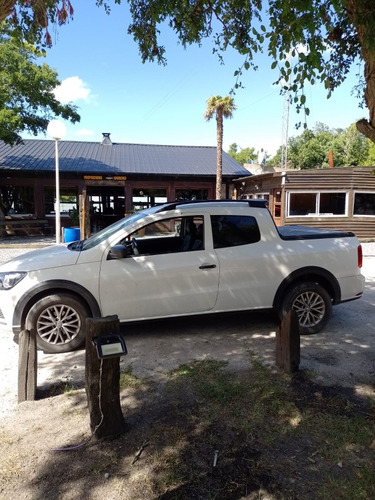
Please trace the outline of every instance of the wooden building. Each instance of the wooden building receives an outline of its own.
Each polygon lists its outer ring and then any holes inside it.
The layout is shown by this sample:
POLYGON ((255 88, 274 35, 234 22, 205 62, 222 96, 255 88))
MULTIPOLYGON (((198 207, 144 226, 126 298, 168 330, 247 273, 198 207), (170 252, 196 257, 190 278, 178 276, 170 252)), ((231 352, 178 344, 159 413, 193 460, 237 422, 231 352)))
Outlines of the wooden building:
POLYGON ((236 188, 235 193, 235 198, 265 198, 269 200, 269 208, 277 225, 289 225, 294 224, 352 231, 361 239, 375 239, 375 182, 374 167, 347 167, 343 168, 312 169, 308 170, 293 170, 261 173, 234 180, 236 188))
MULTIPOLYGON (((59 141, 60 206, 62 226, 69 227, 76 223, 73 216, 76 212, 80 194, 88 198, 92 232, 100 229, 136 210, 167 201, 198 199, 210 199, 215 197, 216 169, 216 147, 177 146, 117 143, 112 142, 109 133, 105 133, 100 142, 59 141)), ((55 197, 56 193, 55 174, 55 146, 52 140, 24 140, 23 144, 12 147, 0 142, 0 216, 15 219, 29 218, 46 220, 52 232, 55 224, 55 197)), ((246 175, 247 170, 223 151, 223 196, 231 198, 234 190, 233 179, 246 175)))

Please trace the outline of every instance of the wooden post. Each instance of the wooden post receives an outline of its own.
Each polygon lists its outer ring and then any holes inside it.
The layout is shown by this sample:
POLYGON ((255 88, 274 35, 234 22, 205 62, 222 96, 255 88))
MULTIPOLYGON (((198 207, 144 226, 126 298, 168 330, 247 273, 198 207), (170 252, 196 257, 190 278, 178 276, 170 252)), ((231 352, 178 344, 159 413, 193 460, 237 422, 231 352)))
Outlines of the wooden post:
POLYGON ((80 232, 80 239, 86 239, 90 236, 91 232, 90 227, 90 208, 89 199, 87 195, 85 190, 83 194, 79 195, 79 210, 80 232))
POLYGON ((109 316, 104 318, 87 318, 86 323, 87 336, 86 339, 86 355, 85 378, 86 391, 90 416, 90 424, 91 430, 97 439, 106 438, 114 438, 124 433, 126 429, 120 403, 120 357, 104 359, 98 359, 97 351, 93 341, 95 337, 108 335, 119 332, 119 321, 117 316, 109 316))
POLYGON ((291 310, 283 317, 276 331, 276 366, 288 373, 298 371, 300 360, 300 338, 298 317, 295 311, 291 310))
POLYGON ((35 331, 24 330, 20 333, 19 340, 18 378, 18 403, 35 400, 37 383, 37 350, 36 335, 35 331))

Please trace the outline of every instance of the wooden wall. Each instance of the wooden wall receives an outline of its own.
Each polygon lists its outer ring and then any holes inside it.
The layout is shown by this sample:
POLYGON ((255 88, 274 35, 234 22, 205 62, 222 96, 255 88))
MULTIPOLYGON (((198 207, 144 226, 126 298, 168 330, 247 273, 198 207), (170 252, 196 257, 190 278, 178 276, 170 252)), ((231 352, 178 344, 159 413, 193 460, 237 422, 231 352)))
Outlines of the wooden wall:
POLYGON ((353 216, 352 211, 354 195, 356 191, 375 193, 375 167, 347 167, 343 168, 336 168, 305 170, 289 170, 284 173, 279 172, 256 175, 234 181, 240 196, 256 196, 260 193, 270 193, 270 211, 273 212, 272 199, 272 189, 282 188, 284 192, 282 199, 282 225, 290 225, 294 224, 316 227, 352 231, 362 240, 375 240, 375 216, 353 216), (349 191, 349 198, 348 202, 349 210, 348 216, 328 217, 295 217, 285 218, 286 206, 285 200, 287 192, 304 191, 332 191, 349 191))

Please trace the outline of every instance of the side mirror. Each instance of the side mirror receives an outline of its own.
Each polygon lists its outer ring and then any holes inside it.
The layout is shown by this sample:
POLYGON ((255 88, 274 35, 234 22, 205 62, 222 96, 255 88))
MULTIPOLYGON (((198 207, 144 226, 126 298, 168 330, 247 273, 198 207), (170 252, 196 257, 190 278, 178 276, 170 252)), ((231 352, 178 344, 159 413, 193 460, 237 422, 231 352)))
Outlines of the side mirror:
POLYGON ((110 250, 108 256, 108 260, 114 260, 121 259, 125 258, 130 255, 130 251, 129 247, 122 245, 114 245, 110 250))

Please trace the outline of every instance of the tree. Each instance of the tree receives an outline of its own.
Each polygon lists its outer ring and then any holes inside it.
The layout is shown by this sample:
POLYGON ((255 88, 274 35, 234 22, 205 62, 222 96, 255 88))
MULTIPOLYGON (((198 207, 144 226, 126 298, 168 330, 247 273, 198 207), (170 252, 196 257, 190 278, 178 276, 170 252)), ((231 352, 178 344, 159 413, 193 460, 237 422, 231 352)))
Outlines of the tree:
POLYGON ((357 89, 369 111, 369 120, 360 120, 357 124, 358 130, 375 142, 375 3, 371 0, 337 0, 330 2, 323 0, 269 0, 265 2, 258 0, 222 0, 187 2, 183 0, 168 1, 128 0, 133 20, 128 30, 139 46, 142 60, 156 60, 165 64, 165 47, 159 43, 160 27, 169 24, 184 47, 193 43, 201 43, 204 38, 213 37, 214 51, 220 54, 230 46, 244 56, 244 63, 238 74, 244 69, 254 68, 254 55, 264 49, 273 61, 271 66, 280 72, 276 83, 281 83, 294 94, 293 100, 298 110, 303 109, 307 115, 305 88, 306 83, 313 84, 319 82, 325 85, 329 96, 346 78, 352 65, 362 59, 364 63, 364 78, 357 89))
MULTIPOLYGON (((340 159, 342 166, 356 166, 365 165, 369 156, 369 147, 371 142, 360 133, 359 132, 354 123, 345 130, 340 131, 336 136, 335 141, 337 155, 340 154, 339 160, 340 159)), ((335 154, 334 154, 335 165, 336 165, 335 154)))
MULTIPOLYGON (((276 82, 284 84, 284 88, 294 94, 293 100, 298 110, 304 110, 307 115, 305 87, 306 83, 314 84, 318 82, 323 83, 329 96, 346 78, 352 65, 362 60, 364 64, 363 75, 357 87, 358 94, 368 108, 370 120, 362 119, 357 124, 358 130, 375 142, 375 3, 371 0, 271 0, 264 2, 260 0, 198 0, 190 3, 185 0, 153 0, 127 0, 132 18, 128 30, 138 45, 143 63, 147 60, 166 64, 166 49, 159 41, 161 30, 168 27, 175 32, 182 45, 199 44, 206 38, 213 38, 213 51, 221 57, 226 48, 231 47, 244 56, 243 66, 236 73, 238 77, 244 69, 255 68, 254 57, 257 52, 266 51, 272 60, 272 67, 279 72, 276 82)), ((70 0, 1 0, 0 13, 3 17, 10 17, 15 26, 21 27, 23 32, 40 35, 40 30, 46 28, 46 41, 48 45, 48 21, 63 24, 71 17, 73 10, 70 0)), ((109 1, 96 0, 96 4, 109 11, 109 1)), ((119 5, 122 0, 112 0, 119 5)), ((235 87, 242 85, 237 80, 235 87)))
MULTIPOLYGON (((289 168, 301 169, 322 168, 328 167, 328 157, 329 151, 333 151, 334 167, 356 166, 369 164, 370 147, 371 141, 360 134, 354 124, 344 130, 340 129, 332 129, 321 123, 317 123, 312 130, 306 130, 300 135, 296 137, 291 137, 288 142, 288 158, 289 168)), ((279 166, 281 159, 279 150, 276 155, 269 163, 274 166, 279 166)))
POLYGON ((255 152, 255 148, 251 148, 249 147, 242 149, 238 152, 238 144, 234 143, 230 145, 229 149, 228 154, 239 163, 243 165, 246 163, 251 163, 251 162, 256 160, 257 159, 257 155, 255 152))
POLYGON ((44 44, 48 46, 52 46, 52 40, 48 29, 49 23, 61 25, 66 23, 73 15, 74 11, 70 0, 0 0, 0 22, 7 19, 13 27, 15 36, 16 35, 21 39, 25 38, 31 42, 41 42, 44 34, 44 44))
MULTIPOLYGON (((369 147, 368 154, 367 158, 363 164, 366 166, 375 166, 375 143, 370 141, 367 139, 369 147)), ((374 172, 375 174, 375 169, 374 172)))
POLYGON ((221 199, 222 173, 222 158, 223 136, 223 118, 231 118, 236 107, 233 98, 228 96, 223 98, 219 95, 210 97, 207 101, 207 108, 204 116, 207 121, 211 120, 215 114, 216 115, 217 131, 217 153, 216 176, 216 199, 221 199))
POLYGON ((59 116, 74 123, 81 119, 74 105, 62 105, 54 96, 53 91, 60 83, 56 72, 46 64, 38 65, 35 61, 43 55, 34 47, 28 43, 24 43, 10 36, 4 26, 0 25, 0 139, 8 144, 13 145, 22 142, 20 133, 25 131, 36 135, 40 132, 46 130, 49 121, 55 116, 59 116))

